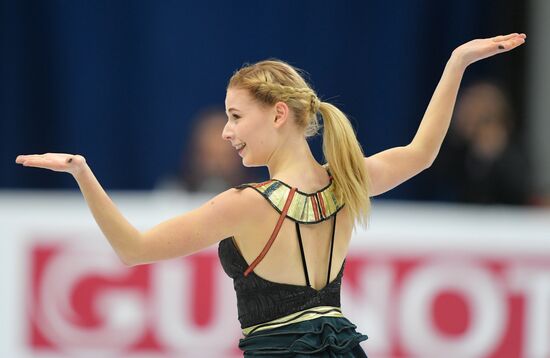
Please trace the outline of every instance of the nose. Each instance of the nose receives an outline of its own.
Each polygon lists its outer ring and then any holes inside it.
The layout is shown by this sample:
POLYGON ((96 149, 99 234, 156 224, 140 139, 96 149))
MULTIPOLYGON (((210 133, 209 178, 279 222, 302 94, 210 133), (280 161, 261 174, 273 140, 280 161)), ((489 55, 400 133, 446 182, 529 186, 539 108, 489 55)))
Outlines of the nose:
POLYGON ((231 141, 231 138, 232 132, 230 129, 230 127, 229 122, 227 122, 224 127, 222 131, 222 139, 226 140, 231 141))

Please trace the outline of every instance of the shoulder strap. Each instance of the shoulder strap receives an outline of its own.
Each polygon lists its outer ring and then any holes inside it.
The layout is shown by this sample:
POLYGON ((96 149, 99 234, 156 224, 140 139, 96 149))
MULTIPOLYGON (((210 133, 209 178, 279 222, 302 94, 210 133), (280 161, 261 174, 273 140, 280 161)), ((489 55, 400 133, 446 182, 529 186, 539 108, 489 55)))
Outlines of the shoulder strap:
POLYGON ((292 201, 296 188, 292 188, 288 196, 278 221, 270 238, 264 247, 264 248, 257 258, 251 263, 244 273, 244 276, 248 276, 261 261, 265 256, 269 250, 273 243, 281 227, 288 210, 292 201))
POLYGON ((337 214, 335 214, 333 219, 332 232, 330 250, 329 257, 329 261, 327 277, 327 286, 330 282, 330 278, 332 261, 333 253, 334 239, 336 220, 337 214))

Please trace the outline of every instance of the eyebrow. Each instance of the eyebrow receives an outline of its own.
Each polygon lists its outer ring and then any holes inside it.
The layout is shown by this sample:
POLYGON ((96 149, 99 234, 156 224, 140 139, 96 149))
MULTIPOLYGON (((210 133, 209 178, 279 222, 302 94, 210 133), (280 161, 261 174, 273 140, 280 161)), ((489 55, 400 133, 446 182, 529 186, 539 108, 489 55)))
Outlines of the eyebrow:
POLYGON ((227 112, 234 111, 240 111, 238 109, 231 107, 228 109, 227 108, 227 112))

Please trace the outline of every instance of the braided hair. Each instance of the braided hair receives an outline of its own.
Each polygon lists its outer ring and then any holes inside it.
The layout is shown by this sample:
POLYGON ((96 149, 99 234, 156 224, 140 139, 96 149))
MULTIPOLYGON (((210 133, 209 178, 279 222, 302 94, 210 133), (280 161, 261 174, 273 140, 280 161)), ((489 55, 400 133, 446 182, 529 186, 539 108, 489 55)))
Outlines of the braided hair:
POLYGON ((360 223, 366 225, 371 206, 369 192, 370 184, 364 161, 364 156, 361 146, 356 137, 354 129, 345 115, 335 106, 327 102, 321 101, 314 90, 304 79, 301 75, 302 71, 281 60, 272 59, 250 64, 246 64, 240 69, 236 71, 230 79, 227 88, 235 88, 248 90, 252 97, 261 104, 268 106, 272 106, 279 102, 285 102, 290 109, 297 126, 303 130, 305 138, 317 135, 323 126, 323 153, 328 162, 323 167, 330 167, 331 173, 335 183, 335 193, 339 201, 345 203, 350 209, 352 220, 358 219, 360 223), (323 121, 323 125, 318 121, 321 117, 323 121))

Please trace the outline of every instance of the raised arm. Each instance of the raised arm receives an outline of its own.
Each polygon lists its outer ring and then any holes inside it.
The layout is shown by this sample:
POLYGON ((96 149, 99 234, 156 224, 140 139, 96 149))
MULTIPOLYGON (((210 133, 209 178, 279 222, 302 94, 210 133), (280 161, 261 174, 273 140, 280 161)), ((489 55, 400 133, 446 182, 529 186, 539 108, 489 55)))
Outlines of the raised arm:
POLYGON ((22 155, 17 157, 16 162, 25 166, 35 167, 70 173, 76 180, 97 224, 123 263, 130 266, 187 255, 209 246, 227 237, 238 234, 238 230, 249 217, 245 211, 250 205, 246 205, 248 191, 239 191, 235 189, 230 189, 218 195, 198 208, 189 212, 163 222, 145 232, 140 232, 122 215, 95 177, 83 156, 57 153, 48 153, 41 155, 22 155))
POLYGON ((397 186, 431 166, 438 154, 442 143, 449 127, 460 84, 465 70, 470 64, 493 55, 511 50, 525 42, 526 35, 514 33, 486 39, 476 39, 461 45, 453 51, 446 65, 441 78, 433 94, 414 138, 408 145, 389 149, 365 158, 365 165, 371 179, 371 196, 379 195, 397 186))

